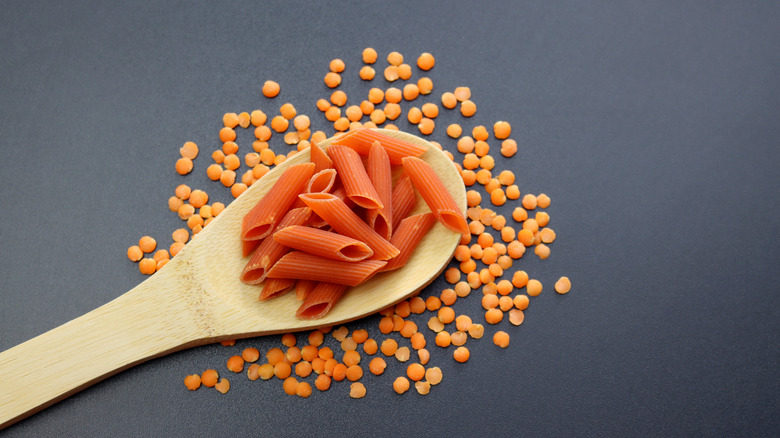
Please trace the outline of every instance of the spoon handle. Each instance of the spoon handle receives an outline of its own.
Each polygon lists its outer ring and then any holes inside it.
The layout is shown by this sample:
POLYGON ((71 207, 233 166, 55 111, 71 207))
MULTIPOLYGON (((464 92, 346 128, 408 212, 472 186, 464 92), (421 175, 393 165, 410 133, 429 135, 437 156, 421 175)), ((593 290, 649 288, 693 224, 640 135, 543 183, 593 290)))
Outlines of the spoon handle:
POLYGON ((0 430, 103 379, 141 362, 193 344, 193 340, 200 339, 198 324, 194 324, 187 287, 181 287, 181 279, 175 280, 175 269, 164 269, 136 287, 112 301, 86 314, 25 342, 0 353, 0 430))

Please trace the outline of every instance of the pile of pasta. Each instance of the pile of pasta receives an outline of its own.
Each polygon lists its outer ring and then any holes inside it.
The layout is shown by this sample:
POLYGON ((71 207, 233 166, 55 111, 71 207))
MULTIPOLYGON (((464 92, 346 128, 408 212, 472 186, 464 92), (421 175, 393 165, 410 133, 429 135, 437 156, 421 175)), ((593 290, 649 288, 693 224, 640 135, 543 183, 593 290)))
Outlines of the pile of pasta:
POLYGON ((243 218, 241 234, 243 253, 249 260, 241 274, 241 281, 247 284, 263 285, 258 299, 265 300, 280 296, 294 289, 302 303, 295 315, 301 319, 316 319, 325 316, 348 288, 361 284, 380 272, 395 270, 405 265, 416 247, 437 220, 458 234, 469 234, 467 222, 448 190, 430 165, 420 158, 427 148, 366 128, 354 131, 338 139, 325 151, 312 141, 309 162, 293 165, 286 169, 269 191, 243 218), (416 203, 415 188, 431 211, 410 216, 416 203), (393 166, 402 166, 401 176, 393 183, 393 166))

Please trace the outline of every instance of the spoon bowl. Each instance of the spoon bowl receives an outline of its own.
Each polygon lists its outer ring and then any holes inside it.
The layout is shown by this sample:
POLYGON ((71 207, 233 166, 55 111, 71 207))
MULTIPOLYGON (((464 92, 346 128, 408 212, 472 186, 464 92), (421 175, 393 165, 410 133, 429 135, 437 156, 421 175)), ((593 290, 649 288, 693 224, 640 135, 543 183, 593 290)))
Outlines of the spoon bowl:
MULTIPOLYGON (((375 313, 415 294, 443 272, 461 236, 437 222, 423 239, 406 265, 400 269, 378 274, 365 283, 349 289, 326 316, 315 320, 301 320, 294 316, 300 304, 293 292, 267 301, 257 301, 261 287, 241 283, 239 276, 249 257, 242 257, 240 234, 242 218, 268 191, 288 166, 309 161, 308 148, 286 160, 255 183, 236 199, 159 271, 137 286, 109 303, 0 354, 0 419, 0 430, 107 377, 144 361, 186 348, 226 340, 304 330, 343 323, 375 313)), ((427 151, 420 157, 432 166, 464 212, 466 204, 465 186, 452 161, 441 151, 426 141, 410 134, 389 130, 379 130, 384 134, 426 147, 427 151)), ((419 198, 413 214, 428 210, 419 198)), ((325 149, 333 142, 332 137, 319 145, 325 149)))

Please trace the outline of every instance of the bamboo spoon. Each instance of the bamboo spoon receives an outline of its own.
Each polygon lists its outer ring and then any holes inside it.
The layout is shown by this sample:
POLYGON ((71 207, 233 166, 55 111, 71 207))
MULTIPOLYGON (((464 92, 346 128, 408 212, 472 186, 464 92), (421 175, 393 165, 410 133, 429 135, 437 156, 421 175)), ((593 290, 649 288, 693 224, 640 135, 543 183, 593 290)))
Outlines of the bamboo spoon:
MULTIPOLYGON (((286 167, 309 160, 309 151, 305 150, 287 160, 254 184, 187 244, 184 249, 162 269, 134 288, 105 305, 0 354, 0 430, 53 404, 103 379, 144 361, 186 348, 225 340, 309 329, 342 323, 370 315, 412 295, 426 286, 443 271, 461 237, 437 223, 420 244, 406 266, 399 270, 377 275, 368 282, 350 290, 323 319, 301 321, 294 316, 299 303, 293 293, 268 301, 258 302, 259 287, 246 285, 239 281, 239 275, 248 259, 241 256, 240 230, 242 218, 267 192, 286 167)), ((432 165, 459 205, 465 211, 465 188, 457 170, 449 158, 425 140, 403 132, 382 130, 384 134, 428 147, 422 158, 432 165)), ((428 208, 418 199, 417 210, 424 211, 428 208)), ((325 148, 334 140, 329 138, 320 145, 325 148)))

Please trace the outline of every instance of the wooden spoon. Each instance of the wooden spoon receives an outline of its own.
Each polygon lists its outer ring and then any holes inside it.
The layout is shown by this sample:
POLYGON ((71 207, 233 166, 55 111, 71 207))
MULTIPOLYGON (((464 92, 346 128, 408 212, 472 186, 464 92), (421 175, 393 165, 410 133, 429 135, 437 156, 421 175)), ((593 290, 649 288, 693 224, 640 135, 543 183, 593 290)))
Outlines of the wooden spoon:
MULTIPOLYGON (((420 244, 407 265, 400 270, 379 274, 363 285, 350 289, 324 318, 317 320, 299 320, 294 315, 299 305, 294 292, 269 301, 258 302, 260 287, 246 285, 239 281, 239 275, 248 259, 241 256, 240 230, 242 217, 261 199, 288 166, 309 161, 309 151, 305 150, 288 159, 255 183, 187 244, 184 249, 163 268, 136 287, 103 306, 19 345, 0 353, 0 430, 105 378, 144 361, 186 348, 226 340, 310 329, 342 323, 372 314, 411 296, 426 286, 443 271, 461 237, 437 223, 420 244)), ((459 205, 465 210, 465 187, 453 163, 446 155, 426 141, 399 131, 381 130, 384 134, 425 146, 429 150, 421 157, 432 165, 459 205)), ((415 212, 428 210, 419 198, 415 212)), ((325 149, 334 139, 328 139, 320 145, 325 149)))

